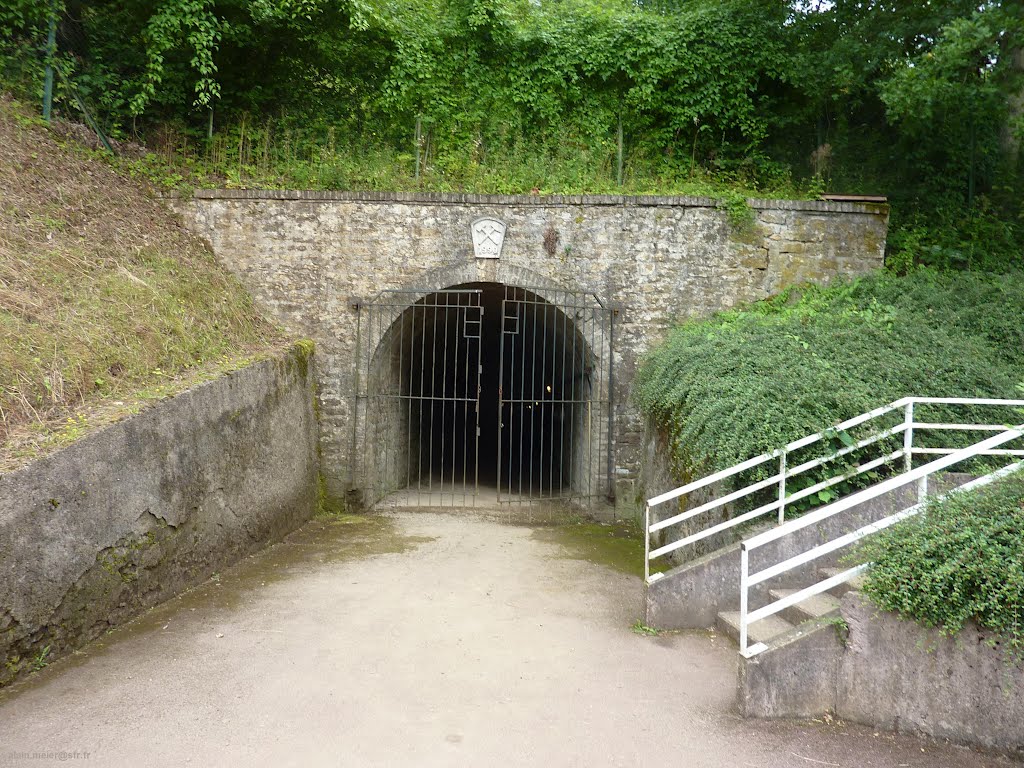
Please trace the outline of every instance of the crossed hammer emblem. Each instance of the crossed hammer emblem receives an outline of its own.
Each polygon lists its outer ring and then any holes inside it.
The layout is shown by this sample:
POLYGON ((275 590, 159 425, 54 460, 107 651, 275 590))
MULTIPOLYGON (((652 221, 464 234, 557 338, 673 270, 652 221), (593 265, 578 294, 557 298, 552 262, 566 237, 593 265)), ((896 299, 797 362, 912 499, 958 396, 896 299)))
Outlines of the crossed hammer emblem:
POLYGON ((499 241, 497 237, 502 231, 500 227, 491 222, 481 222, 478 226, 478 231, 482 236, 481 245, 489 242, 492 246, 499 246, 499 241))
POLYGON ((484 218, 473 222, 472 229, 474 246, 477 258, 497 258, 500 252, 506 229, 504 223, 497 220, 484 218))

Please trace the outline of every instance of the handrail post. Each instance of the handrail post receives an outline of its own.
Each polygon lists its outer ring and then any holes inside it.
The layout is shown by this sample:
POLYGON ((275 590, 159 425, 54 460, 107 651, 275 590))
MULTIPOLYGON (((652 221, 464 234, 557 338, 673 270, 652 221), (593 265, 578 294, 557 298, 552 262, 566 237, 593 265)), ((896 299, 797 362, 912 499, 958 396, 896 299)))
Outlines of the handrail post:
POLYGON ((903 445, 905 471, 908 472, 912 470, 913 466, 913 430, 914 408, 914 401, 910 400, 906 405, 905 416, 904 447, 903 445))
MULTIPOLYGON (((913 458, 913 399, 907 405, 906 417, 905 419, 906 429, 904 439, 905 467, 908 472, 912 470, 913 458)), ((927 474, 918 480, 917 489, 918 503, 922 502, 926 499, 928 491, 928 483, 927 474)))
POLYGON ((780 457, 779 484, 779 501, 778 522, 780 525, 784 523, 785 517, 786 477, 787 457, 786 450, 783 449, 780 457))
POLYGON ((748 551, 745 543, 741 543, 741 562, 740 579, 739 642, 741 655, 746 656, 748 640, 747 633, 748 628, 747 624, 748 602, 748 576, 749 568, 748 551))
POLYGON ((649 555, 650 551, 650 505, 645 502, 644 515, 644 538, 645 542, 644 557, 644 580, 645 584, 649 581, 650 571, 650 559, 649 555))
MULTIPOLYGON (((910 406, 908 421, 908 431, 909 439, 905 438, 905 445, 907 441, 910 445, 908 462, 910 462, 910 468, 912 468, 912 457, 913 425, 913 416, 912 401, 910 406)), ((918 503, 923 502, 927 495, 927 475, 919 480, 917 487, 918 503)))

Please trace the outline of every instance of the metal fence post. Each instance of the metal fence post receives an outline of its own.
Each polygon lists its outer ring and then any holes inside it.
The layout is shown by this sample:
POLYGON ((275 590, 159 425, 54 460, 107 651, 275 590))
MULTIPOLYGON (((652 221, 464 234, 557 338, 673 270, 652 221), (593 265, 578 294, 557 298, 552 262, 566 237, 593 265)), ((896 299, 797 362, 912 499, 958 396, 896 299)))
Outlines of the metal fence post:
POLYGON ((784 523, 786 488, 786 476, 787 456, 784 448, 780 457, 779 484, 779 501, 778 522, 780 525, 784 523))
POLYGON ((645 502, 644 515, 644 528, 645 538, 644 542, 645 546, 644 555, 644 578, 645 584, 649 581, 650 571, 650 559, 649 555, 650 551, 650 505, 645 502))
MULTIPOLYGON (((904 438, 905 465, 906 471, 911 471, 913 463, 913 425, 914 421, 913 412, 913 399, 907 405, 905 421, 906 427, 904 438)), ((928 481, 927 475, 918 480, 918 503, 922 502, 926 499, 928 491, 928 481)))
POLYGON ((746 655, 748 641, 747 632, 748 628, 747 624, 748 602, 748 572, 749 568, 748 553, 745 542, 741 546, 740 596, 740 604, 739 619, 740 623, 739 634, 740 655, 746 655))
POLYGON ((913 400, 911 399, 907 404, 905 410, 905 418, 904 443, 903 447, 904 455, 904 463, 905 471, 910 472, 913 467, 913 423, 914 413, 913 400))
POLYGON ((415 123, 415 180, 418 182, 420 178, 422 138, 422 115, 417 115, 415 123))
POLYGON ((47 40, 45 58, 43 108, 43 118, 48 124, 51 120, 53 95, 54 68, 53 64, 56 53, 56 28, 57 24, 56 11, 56 3, 51 2, 48 33, 47 40))
POLYGON ((620 188, 623 183, 623 162, 624 148, 621 103, 618 117, 617 136, 617 184, 620 188))

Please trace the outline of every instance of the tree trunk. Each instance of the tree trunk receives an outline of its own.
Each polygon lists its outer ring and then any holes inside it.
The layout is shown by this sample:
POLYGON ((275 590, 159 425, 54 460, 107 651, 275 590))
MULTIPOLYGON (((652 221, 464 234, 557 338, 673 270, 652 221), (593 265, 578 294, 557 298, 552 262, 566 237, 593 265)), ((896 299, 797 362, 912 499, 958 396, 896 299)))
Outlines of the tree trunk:
POLYGON ((1013 179, 1019 179, 1022 175, 1020 146, 1021 142, 1020 132, 1024 129, 1024 47, 1017 47, 1008 51, 1010 65, 1009 74, 1011 89, 1008 99, 1007 120, 1003 127, 1001 137, 1001 146, 1008 175, 1013 179))

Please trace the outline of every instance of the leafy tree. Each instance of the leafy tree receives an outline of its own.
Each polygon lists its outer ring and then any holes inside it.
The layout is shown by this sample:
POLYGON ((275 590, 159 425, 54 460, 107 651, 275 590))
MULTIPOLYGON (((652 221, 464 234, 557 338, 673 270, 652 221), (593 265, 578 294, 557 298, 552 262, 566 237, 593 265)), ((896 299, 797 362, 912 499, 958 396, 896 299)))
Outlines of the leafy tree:
POLYGON ((930 140, 941 145, 946 157, 945 168, 966 167, 969 206, 973 201, 980 151, 987 154, 987 177, 993 178, 998 157, 998 132, 1007 120, 1009 101, 999 79, 1001 40, 1011 33, 1012 19, 999 8, 986 8, 967 17, 955 19, 943 28, 929 51, 898 63, 889 78, 880 84, 879 94, 887 109, 888 116, 918 141, 930 140), (986 144, 979 148, 979 132, 986 144))
MULTIPOLYGON (((74 82, 112 133, 170 128, 202 139, 213 109, 220 132, 236 143, 241 165, 247 134, 301 136, 283 156, 309 158, 338 151, 361 155, 370 147, 403 155, 412 151, 414 124, 423 125, 420 151, 439 175, 454 185, 497 157, 515 157, 524 165, 565 162, 601 167, 614 163, 616 134, 623 133, 627 168, 643 168, 653 182, 709 174, 757 188, 796 176, 837 191, 887 193, 895 205, 893 241, 905 259, 947 265, 981 264, 976 252, 984 246, 988 266, 1020 260, 1021 175, 1019 125, 1024 108, 1023 5, 1011 0, 830 0, 416 0, 59 0, 62 82, 74 82)), ((0 0, 0 71, 6 81, 37 88, 47 8, 40 0, 0 0)))

